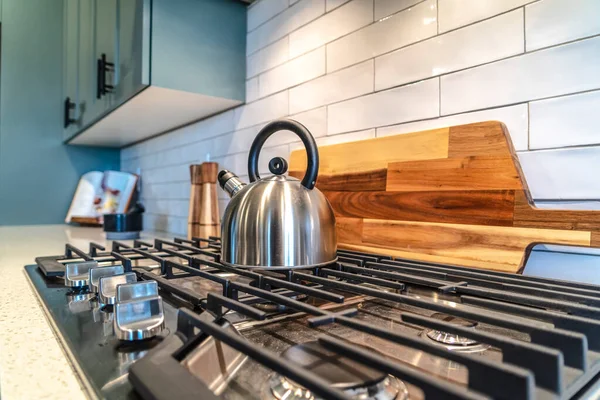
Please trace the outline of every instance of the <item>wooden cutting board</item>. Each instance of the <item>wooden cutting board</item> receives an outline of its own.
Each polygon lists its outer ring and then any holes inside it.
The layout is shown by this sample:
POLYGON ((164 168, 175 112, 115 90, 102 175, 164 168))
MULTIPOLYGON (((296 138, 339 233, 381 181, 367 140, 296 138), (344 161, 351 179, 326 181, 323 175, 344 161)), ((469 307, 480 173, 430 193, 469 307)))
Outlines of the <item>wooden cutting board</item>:
MULTIPOLYGON (((535 208, 505 126, 498 121, 486 122, 320 147, 320 166, 317 186, 329 199, 337 218, 338 244, 340 248, 387 254, 406 258, 514 272, 518 272, 525 262, 532 247, 538 243, 584 246, 600 246, 600 211, 547 210, 535 208)), ((300 178, 305 174, 306 154, 303 149, 292 152, 290 160, 290 175, 300 178)))

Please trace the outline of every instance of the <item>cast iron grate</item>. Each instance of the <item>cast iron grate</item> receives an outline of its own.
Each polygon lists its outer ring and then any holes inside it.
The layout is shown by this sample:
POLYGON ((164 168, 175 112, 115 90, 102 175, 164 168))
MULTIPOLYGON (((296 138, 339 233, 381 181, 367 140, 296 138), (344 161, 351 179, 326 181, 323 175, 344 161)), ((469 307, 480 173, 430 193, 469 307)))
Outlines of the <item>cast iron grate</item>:
POLYGON ((88 253, 68 244, 63 257, 41 257, 36 260, 46 276, 60 276, 64 271, 64 263, 71 260, 97 260, 122 263, 126 272, 135 271, 140 280, 155 280, 162 291, 175 295, 191 306, 179 310, 177 333, 135 364, 130 371, 130 379, 143 398, 158 399, 196 397, 202 392, 208 398, 217 398, 178 362, 208 334, 305 387, 320 397, 328 399, 348 399, 347 394, 332 387, 310 371, 283 361, 278 356, 225 329, 219 321, 227 310, 233 310, 252 319, 263 320, 269 315, 251 305, 266 300, 312 316, 307 322, 314 327, 330 324, 337 324, 461 364, 468 369, 469 379, 466 387, 430 375, 402 364, 382 358, 362 348, 334 338, 323 336, 318 340, 327 349, 418 386, 426 398, 471 399, 491 398, 504 399, 569 398, 581 395, 582 389, 594 381, 600 370, 600 286, 401 259, 340 249, 338 262, 328 267, 305 270, 276 271, 239 269, 226 266, 219 262, 220 238, 176 238, 172 241, 157 239, 152 243, 136 240, 132 246, 117 241, 113 242, 111 251, 91 242, 88 253), (333 303, 344 303, 344 296, 332 293, 332 289, 411 306, 525 333, 531 338, 528 342, 493 333, 456 326, 441 320, 409 313, 401 314, 404 322, 461 336, 494 346, 502 351, 502 360, 498 361, 459 352, 453 352, 417 337, 369 325, 354 318, 357 309, 347 309, 341 312, 328 311, 295 299, 295 295, 302 294, 333 303), (478 306, 470 310, 402 294, 407 285, 427 287, 444 294, 455 294, 462 304, 478 306), (197 293, 173 284, 178 278, 196 276, 221 285, 222 293, 209 293, 205 299, 197 293), (133 267, 132 261, 150 259, 160 265, 160 275, 133 267), (250 285, 225 278, 222 273, 241 275, 251 280, 250 285), (173 255, 186 263, 174 262, 173 255), (194 328, 200 329, 200 333, 194 335, 194 328), (206 309, 211 313, 197 313, 206 309))

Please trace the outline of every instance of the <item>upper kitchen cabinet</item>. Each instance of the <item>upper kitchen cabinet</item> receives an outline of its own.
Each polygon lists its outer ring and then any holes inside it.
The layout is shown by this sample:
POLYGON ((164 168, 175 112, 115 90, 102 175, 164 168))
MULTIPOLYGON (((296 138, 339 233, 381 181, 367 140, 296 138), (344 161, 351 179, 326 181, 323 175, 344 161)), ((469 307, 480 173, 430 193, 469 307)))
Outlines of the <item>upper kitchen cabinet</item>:
POLYGON ((78 88, 79 38, 79 2, 65 1, 63 20, 63 91, 64 134, 66 138, 70 137, 75 134, 81 129, 80 120, 79 92, 78 88))
POLYGON ((68 144, 121 147, 206 117, 241 104, 245 98, 245 61, 246 5, 238 0, 65 0, 65 49, 64 53, 65 125, 65 140, 68 144))

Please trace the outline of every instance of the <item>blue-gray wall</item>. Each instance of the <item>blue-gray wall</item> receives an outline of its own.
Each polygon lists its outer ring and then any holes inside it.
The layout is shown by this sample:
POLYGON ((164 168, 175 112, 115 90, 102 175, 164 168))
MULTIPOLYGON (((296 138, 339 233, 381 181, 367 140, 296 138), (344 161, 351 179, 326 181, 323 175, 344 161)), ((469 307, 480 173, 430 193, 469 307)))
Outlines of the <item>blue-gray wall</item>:
POLYGON ((79 178, 84 173, 91 170, 120 169, 119 150, 72 147, 62 145, 62 27, 63 19, 62 0, 1 0, 0 6, 2 19, 0 81, 0 225, 37 224, 62 223, 79 178))

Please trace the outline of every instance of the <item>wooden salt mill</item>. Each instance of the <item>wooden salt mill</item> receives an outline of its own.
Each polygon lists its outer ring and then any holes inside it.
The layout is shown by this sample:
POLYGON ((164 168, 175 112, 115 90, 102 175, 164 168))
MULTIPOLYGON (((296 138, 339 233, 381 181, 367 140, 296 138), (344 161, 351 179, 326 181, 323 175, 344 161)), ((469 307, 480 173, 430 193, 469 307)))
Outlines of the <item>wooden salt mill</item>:
POLYGON ((188 222, 188 238, 196 237, 207 238, 210 236, 220 236, 220 220, 218 206, 216 184, 217 186, 218 163, 212 162, 205 162, 201 164, 190 165, 191 187, 188 222))

